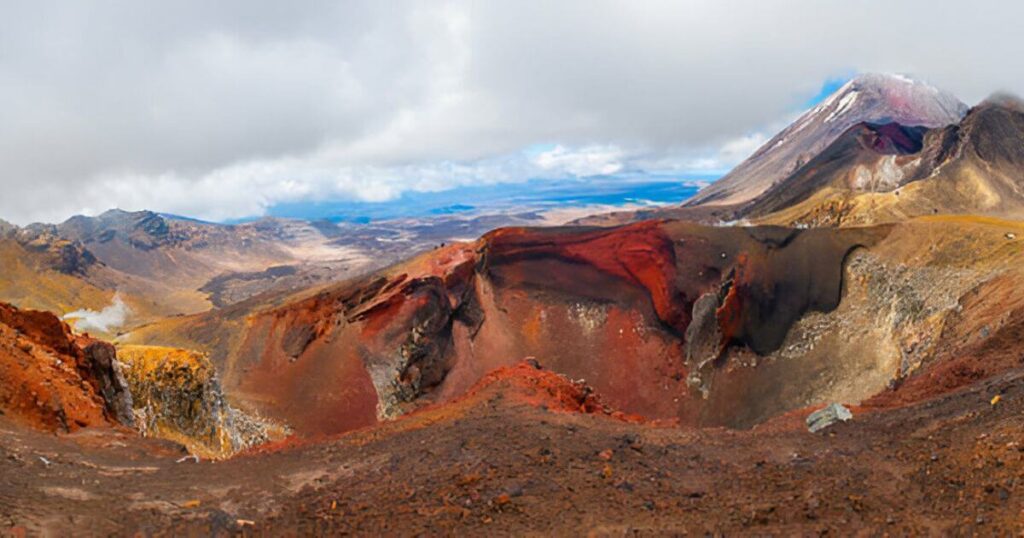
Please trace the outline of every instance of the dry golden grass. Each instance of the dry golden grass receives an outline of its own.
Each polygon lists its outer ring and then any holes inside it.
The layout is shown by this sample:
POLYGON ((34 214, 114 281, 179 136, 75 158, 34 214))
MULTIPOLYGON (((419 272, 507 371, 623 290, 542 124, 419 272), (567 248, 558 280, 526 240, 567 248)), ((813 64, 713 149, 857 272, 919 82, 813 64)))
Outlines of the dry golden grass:
POLYGON ((133 374, 142 377, 151 375, 162 369, 182 367, 197 373, 203 372, 207 378, 212 371, 210 360, 203 354, 195 351, 170 347, 141 345, 123 345, 118 347, 118 359, 130 367, 133 374))
POLYGON ((0 241, 0 300, 14 304, 22 308, 51 311, 59 315, 82 308, 101 309, 111 303, 115 291, 101 289, 76 276, 66 275, 53 270, 37 268, 30 264, 26 252, 15 243, 8 241, 0 241))

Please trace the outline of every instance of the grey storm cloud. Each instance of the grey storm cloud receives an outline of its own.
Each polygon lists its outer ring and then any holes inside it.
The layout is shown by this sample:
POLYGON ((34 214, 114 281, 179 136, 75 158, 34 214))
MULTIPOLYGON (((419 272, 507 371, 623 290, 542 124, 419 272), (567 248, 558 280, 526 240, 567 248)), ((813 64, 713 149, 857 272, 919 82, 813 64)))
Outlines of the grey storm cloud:
POLYGON ((410 189, 442 189, 474 182, 518 181, 540 175, 582 175, 626 167, 721 168, 735 163, 803 107, 828 79, 869 71, 906 73, 925 79, 973 104, 995 90, 1024 91, 1024 71, 1016 67, 1024 50, 1018 27, 1024 8, 1020 2, 861 1, 635 2, 630 1, 402 2, 245 2, 1 2, 0 15, 0 218, 22 223, 99 212, 111 207, 158 209, 214 219, 257 215, 275 202, 327 198, 382 200, 410 189), (540 159, 524 150, 538 144, 558 145, 540 159))

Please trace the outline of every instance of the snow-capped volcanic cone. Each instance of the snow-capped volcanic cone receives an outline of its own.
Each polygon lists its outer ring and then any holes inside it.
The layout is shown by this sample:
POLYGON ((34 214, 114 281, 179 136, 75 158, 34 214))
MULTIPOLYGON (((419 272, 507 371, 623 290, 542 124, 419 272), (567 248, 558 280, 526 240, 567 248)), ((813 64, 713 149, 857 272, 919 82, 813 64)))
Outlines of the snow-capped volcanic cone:
POLYGON ((734 217, 750 219, 761 224, 821 226, 851 226, 899 221, 918 216, 938 214, 950 215, 961 214, 992 216, 1020 220, 1024 209, 1024 103, 1012 96, 1000 95, 986 100, 970 110, 960 123, 929 130, 919 127, 907 127, 892 123, 883 125, 861 124, 852 128, 795 173, 733 213, 734 217))
POLYGON ((812 159, 851 127, 862 122, 881 124, 893 122, 908 126, 940 127, 959 122, 969 108, 951 94, 923 82, 897 75, 865 74, 854 78, 821 103, 805 113, 792 124, 772 138, 747 159, 722 178, 698 193, 687 205, 731 205, 742 204, 756 197, 812 159))

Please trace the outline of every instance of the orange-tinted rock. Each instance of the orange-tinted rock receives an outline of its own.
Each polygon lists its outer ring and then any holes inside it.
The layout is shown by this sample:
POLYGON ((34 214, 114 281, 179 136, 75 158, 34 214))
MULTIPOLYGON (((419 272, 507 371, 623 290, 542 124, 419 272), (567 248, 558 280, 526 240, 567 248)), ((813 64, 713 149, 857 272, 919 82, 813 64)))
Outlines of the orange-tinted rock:
POLYGON ((112 345, 88 337, 74 335, 68 326, 51 313, 28 310, 23 311, 0 302, 0 408, 5 414, 31 426, 51 431, 73 431, 82 427, 132 422, 131 401, 126 385, 114 363, 115 351, 112 345))
POLYGON ((728 285, 728 291, 716 311, 720 334, 721 337, 719 343, 721 351, 742 331, 744 307, 744 298, 748 295, 745 289, 750 282, 748 258, 745 253, 738 256, 733 276, 728 285))
POLYGON ((10 305, 0 303, 0 322, 21 333, 30 340, 40 345, 47 347, 60 354, 65 355, 72 355, 75 349, 74 338, 69 327, 52 313, 33 310, 20 310, 10 305))

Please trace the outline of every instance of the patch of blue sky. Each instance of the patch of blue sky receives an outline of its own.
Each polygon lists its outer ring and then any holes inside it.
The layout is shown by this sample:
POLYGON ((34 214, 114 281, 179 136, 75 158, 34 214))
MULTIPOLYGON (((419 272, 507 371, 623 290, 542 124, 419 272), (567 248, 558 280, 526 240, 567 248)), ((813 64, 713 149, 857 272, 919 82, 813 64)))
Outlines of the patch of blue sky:
POLYGON ((529 158, 534 158, 544 153, 554 150, 558 145, 554 143, 538 143, 529 146, 523 150, 523 154, 529 158))
POLYGON ((804 102, 805 108, 810 108, 822 102, 854 77, 852 72, 847 74, 827 79, 822 85, 819 91, 804 102))

